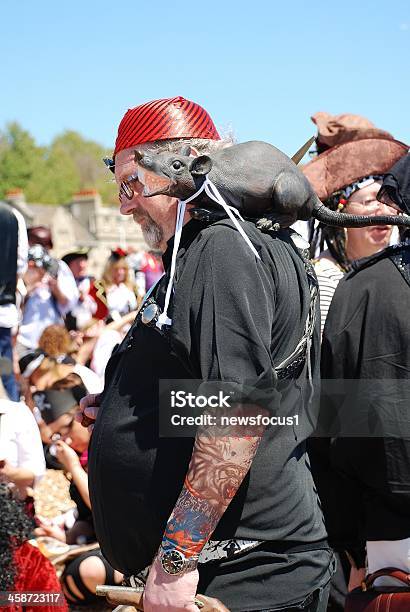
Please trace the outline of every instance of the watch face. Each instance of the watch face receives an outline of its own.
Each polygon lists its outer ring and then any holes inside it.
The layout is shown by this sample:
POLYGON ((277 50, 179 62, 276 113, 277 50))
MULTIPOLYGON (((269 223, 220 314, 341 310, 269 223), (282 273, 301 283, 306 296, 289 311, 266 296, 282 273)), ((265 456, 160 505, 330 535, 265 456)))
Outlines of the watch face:
POLYGON ((167 552, 163 553, 161 561, 164 571, 170 574, 177 574, 182 572, 185 568, 185 560, 181 553, 175 550, 167 552))

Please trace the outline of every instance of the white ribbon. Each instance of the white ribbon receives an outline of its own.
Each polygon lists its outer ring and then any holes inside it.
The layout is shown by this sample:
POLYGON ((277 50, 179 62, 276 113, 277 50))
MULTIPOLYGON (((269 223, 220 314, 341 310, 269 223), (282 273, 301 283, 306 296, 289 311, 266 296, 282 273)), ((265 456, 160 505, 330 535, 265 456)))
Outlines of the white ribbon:
POLYGON ((178 203, 174 240, 173 250, 172 254, 170 276, 167 287, 164 306, 164 310, 159 317, 155 325, 161 330, 163 325, 171 325, 172 321, 167 315, 172 290, 176 264, 176 258, 179 247, 183 225, 183 220, 185 212, 186 204, 189 200, 184 201, 180 200, 178 203))
POLYGON ((241 221, 244 221, 238 210, 232 207, 227 205, 216 186, 207 178, 206 179, 203 185, 205 189, 206 194, 214 201, 222 206, 234 224, 235 226, 246 242, 255 256, 260 259, 259 255, 249 238, 233 213, 237 215, 241 221), (215 195, 211 192, 213 191, 215 195))
POLYGON ((195 199, 204 191, 208 196, 211 199, 223 208, 255 256, 260 259, 259 255, 249 238, 242 227, 239 223, 237 218, 244 221, 238 210, 231 206, 227 205, 216 186, 207 177, 198 191, 185 200, 179 200, 177 210, 174 241, 171 262, 170 275, 166 292, 164 307, 163 311, 156 322, 156 326, 161 330, 163 325, 172 325, 172 321, 168 316, 168 309, 172 291, 175 272, 177 252, 179 248, 182 232, 184 215, 186 209, 186 205, 195 199))

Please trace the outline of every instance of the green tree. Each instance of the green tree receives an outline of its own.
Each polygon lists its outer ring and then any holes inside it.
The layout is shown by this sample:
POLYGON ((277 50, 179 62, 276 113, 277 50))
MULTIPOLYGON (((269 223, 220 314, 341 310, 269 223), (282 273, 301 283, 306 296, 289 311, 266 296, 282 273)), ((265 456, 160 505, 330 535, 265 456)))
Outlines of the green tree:
POLYGON ((8 124, 4 133, 0 133, 0 199, 10 189, 20 188, 24 190, 28 202, 55 204, 61 204, 69 202, 75 192, 85 189, 97 189, 105 203, 117 202, 117 188, 109 181, 114 177, 103 164, 102 158, 109 154, 99 143, 85 139, 75 131, 66 131, 56 137, 48 147, 38 147, 29 133, 21 128, 17 123, 8 124))
POLYGON ((73 131, 67 131, 56 137, 51 146, 51 150, 60 157, 68 156, 74 164, 79 181, 78 189, 97 189, 101 195, 103 201, 108 203, 114 201, 117 197, 117 191, 115 186, 110 182, 113 176, 107 169, 102 160, 110 153, 99 144, 93 141, 84 139, 81 135, 73 131))
POLYGON ((71 200, 73 194, 80 189, 80 180, 75 163, 67 154, 49 148, 45 153, 43 163, 33 175, 25 191, 27 202, 33 202, 55 204, 62 204, 71 200))
POLYGON ((40 171, 43 161, 44 150, 37 146, 31 135, 16 122, 7 124, 5 131, 0 134, 0 198, 3 198, 6 192, 11 189, 19 188, 25 190, 30 182, 34 174, 40 171))
POLYGON ((116 188, 109 182, 112 176, 101 160, 107 155, 107 151, 96 142, 84 139, 81 135, 74 131, 66 131, 54 139, 47 152, 46 159, 46 169, 44 178, 34 177, 37 185, 43 185, 38 201, 53 203, 61 203, 70 201, 74 192, 85 189, 97 189, 100 193, 103 200, 108 203, 115 201, 116 195, 116 188))

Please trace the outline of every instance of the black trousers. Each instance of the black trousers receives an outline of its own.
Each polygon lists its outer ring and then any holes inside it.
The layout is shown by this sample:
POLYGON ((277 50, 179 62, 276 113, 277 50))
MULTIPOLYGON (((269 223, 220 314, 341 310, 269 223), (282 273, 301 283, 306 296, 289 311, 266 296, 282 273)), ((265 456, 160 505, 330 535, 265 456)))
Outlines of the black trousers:
POLYGON ((218 562, 211 562, 200 565, 198 591, 202 595, 218 598, 231 612, 326 612, 330 586, 330 580, 334 572, 335 564, 333 552, 329 549, 320 549, 312 550, 307 553, 281 554, 272 552, 268 543, 236 557, 218 562))
POLYGON ((262 612, 326 612, 329 597, 330 583, 322 589, 317 590, 295 606, 284 608, 275 608, 259 611, 262 612))

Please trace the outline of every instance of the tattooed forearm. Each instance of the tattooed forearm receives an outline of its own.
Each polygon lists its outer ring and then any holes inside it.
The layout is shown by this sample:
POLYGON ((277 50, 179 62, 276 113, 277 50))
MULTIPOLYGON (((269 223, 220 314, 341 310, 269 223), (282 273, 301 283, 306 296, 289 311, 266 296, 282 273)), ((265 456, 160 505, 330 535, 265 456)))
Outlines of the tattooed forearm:
POLYGON ((225 437, 217 437, 203 433, 197 437, 186 481, 194 492, 215 508, 227 506, 235 494, 248 470, 254 454, 256 440, 225 437))
POLYGON ((247 431, 247 435, 239 435, 238 431, 221 432, 215 428, 201 428, 197 434, 194 448, 184 486, 169 520, 164 535, 163 544, 171 544, 189 556, 198 554, 206 543, 238 489, 249 469, 263 433, 263 428, 247 431))
POLYGON ((205 500, 201 499, 191 491, 186 481, 173 512, 168 522, 164 537, 163 543, 170 544, 182 551, 188 556, 200 554, 199 553, 220 519, 217 511, 205 500))

